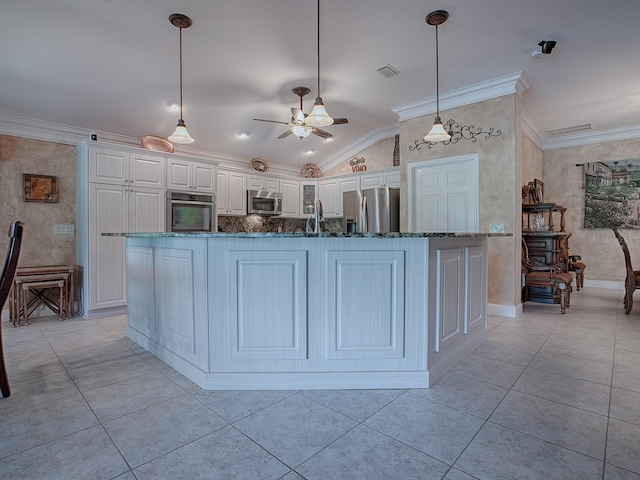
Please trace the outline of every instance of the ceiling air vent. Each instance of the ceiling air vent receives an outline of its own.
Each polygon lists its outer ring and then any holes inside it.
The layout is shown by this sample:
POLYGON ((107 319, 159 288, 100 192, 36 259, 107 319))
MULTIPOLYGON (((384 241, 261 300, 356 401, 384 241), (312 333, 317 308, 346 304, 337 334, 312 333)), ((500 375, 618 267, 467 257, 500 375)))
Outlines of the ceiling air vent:
POLYGON ((584 125, 579 125, 568 127, 552 130, 548 130, 547 133, 552 137, 571 134, 574 133, 586 131, 591 131, 591 124, 582 124, 584 125))
POLYGON ((392 66, 388 64, 387 65, 377 69, 377 71, 383 75, 384 76, 388 78, 398 75, 401 72, 392 66))

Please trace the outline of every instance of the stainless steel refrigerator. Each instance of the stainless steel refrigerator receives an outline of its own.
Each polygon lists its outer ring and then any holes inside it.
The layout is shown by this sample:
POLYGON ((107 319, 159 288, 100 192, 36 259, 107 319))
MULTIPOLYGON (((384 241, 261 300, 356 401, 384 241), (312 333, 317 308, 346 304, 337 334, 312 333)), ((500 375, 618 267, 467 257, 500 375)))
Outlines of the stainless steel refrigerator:
POLYGON ((376 233, 399 232, 399 188, 380 187, 378 188, 353 191, 343 193, 343 231, 349 233, 360 233, 367 232, 376 233))

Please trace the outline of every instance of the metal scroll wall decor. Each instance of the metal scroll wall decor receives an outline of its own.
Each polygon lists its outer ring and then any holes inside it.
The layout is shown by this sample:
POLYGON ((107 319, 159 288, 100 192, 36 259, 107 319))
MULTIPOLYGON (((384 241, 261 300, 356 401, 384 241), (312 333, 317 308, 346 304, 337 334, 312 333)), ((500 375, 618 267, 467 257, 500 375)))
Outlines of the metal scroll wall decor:
POLYGON ((451 139, 441 142, 432 142, 421 139, 419 140, 415 140, 414 145, 408 147, 410 151, 417 150, 421 150, 421 145, 427 145, 428 149, 437 144, 454 144, 461 140, 461 139, 470 140, 475 143, 477 141, 477 137, 483 135, 485 139, 500 136, 502 132, 492 127, 487 130, 483 130, 483 129, 474 125, 461 125, 453 119, 450 119, 443 125, 445 130, 451 135, 451 139))

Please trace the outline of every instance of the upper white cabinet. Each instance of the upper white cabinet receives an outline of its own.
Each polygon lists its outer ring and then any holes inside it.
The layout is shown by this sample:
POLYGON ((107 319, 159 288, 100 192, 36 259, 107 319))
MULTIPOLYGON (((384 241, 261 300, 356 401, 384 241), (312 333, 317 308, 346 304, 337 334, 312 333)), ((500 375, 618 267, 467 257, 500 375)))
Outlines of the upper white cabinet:
POLYGON ((247 187, 247 179, 245 174, 227 170, 219 169, 217 173, 217 192, 216 196, 217 212, 218 215, 233 215, 242 216, 246 215, 246 207, 247 197, 246 193, 247 187))
POLYGON ((369 173, 362 174, 360 177, 361 189, 367 189, 387 186, 393 188, 400 188, 400 171, 399 167, 394 167, 396 168, 376 171, 369 173))
POLYGON ((300 208, 301 204, 299 200, 300 192, 300 182, 296 180, 284 179, 280 179, 280 191, 282 194, 282 217, 297 218, 301 216, 300 208))
POLYGON ((318 196, 322 203, 324 216, 328 218, 343 216, 343 204, 342 197, 344 192, 358 190, 360 187, 360 180, 359 176, 350 176, 346 177, 332 177, 318 181, 318 196))
POLYGON ((266 190, 276 192, 280 192, 280 184, 281 180, 277 177, 273 177, 260 175, 248 175, 247 183, 248 185, 248 189, 255 190, 266 190))
POLYGON ((217 181, 216 165, 180 158, 169 158, 167 164, 167 189, 171 190, 194 191, 205 193, 215 193, 217 181))
POLYGON ((93 183, 100 183, 157 188, 165 188, 166 171, 165 167, 166 157, 158 154, 134 153, 105 148, 94 148, 88 159, 89 165, 89 181, 93 183))
POLYGON ((333 178, 318 181, 318 197, 322 204, 323 214, 325 218, 330 218, 338 216, 339 207, 338 206, 339 182, 334 178, 333 178))

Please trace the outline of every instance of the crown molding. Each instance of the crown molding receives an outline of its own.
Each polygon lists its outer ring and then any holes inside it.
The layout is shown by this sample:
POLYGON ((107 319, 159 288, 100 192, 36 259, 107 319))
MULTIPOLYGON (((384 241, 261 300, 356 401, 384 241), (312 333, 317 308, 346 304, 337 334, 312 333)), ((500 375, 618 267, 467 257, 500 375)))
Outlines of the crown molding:
POLYGON ((541 148, 543 151, 594 144, 616 141, 640 138, 640 125, 632 125, 634 126, 616 128, 607 130, 582 132, 555 137, 546 136, 543 144, 541 148))
MULTIPOLYGON (((70 126, 61 124, 0 113, 0 134, 37 140, 48 141, 61 144, 76 145, 83 140, 88 140, 92 131, 96 133, 100 141, 110 143, 141 148, 139 138, 79 127, 70 126)), ((175 155, 182 154, 218 162, 222 165, 239 166, 245 169, 249 168, 251 159, 220 153, 208 151, 186 146, 175 146, 175 155)), ((295 168, 282 165, 271 165, 272 169, 287 175, 299 175, 299 171, 295 168)))
POLYGON ((545 139, 545 135, 535 123, 526 113, 527 112, 521 111, 521 128, 522 132, 528 137, 542 150, 544 145, 545 139))
MULTIPOLYGON (((441 111, 475 103, 510 94, 515 94, 520 98, 531 85, 521 71, 517 72, 441 94, 439 99, 441 111)), ((399 116, 399 120, 402 121, 436 113, 436 96, 426 98, 391 108, 399 116)))
POLYGON ((318 163, 319 167, 324 170, 329 170, 362 151, 380 141, 394 136, 399 133, 399 123, 392 124, 374 129, 329 157, 318 163))

